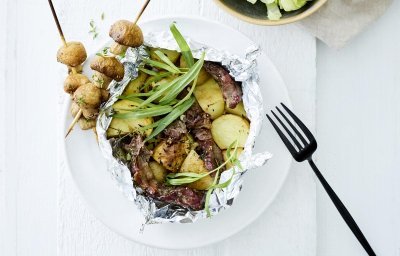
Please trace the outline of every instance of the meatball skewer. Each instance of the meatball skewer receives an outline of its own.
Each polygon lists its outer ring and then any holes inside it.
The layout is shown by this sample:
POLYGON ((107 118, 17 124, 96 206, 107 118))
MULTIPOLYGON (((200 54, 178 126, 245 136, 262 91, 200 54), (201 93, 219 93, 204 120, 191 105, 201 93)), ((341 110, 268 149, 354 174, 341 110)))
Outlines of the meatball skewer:
MULTIPOLYGON (((82 67, 82 63, 86 60, 87 56, 86 50, 82 43, 78 42, 67 42, 57 16, 52 0, 48 0, 49 5, 55 22, 63 45, 59 49, 57 53, 57 61, 68 66, 69 74, 64 83, 64 90, 71 95, 82 85, 89 83, 91 81, 84 75, 79 73, 76 69, 82 67)), ((93 128, 97 141, 97 133, 95 128, 90 120, 85 119, 86 122, 82 122, 81 129, 88 129, 93 128)), ((78 108, 78 113, 74 117, 80 116, 83 112, 82 108, 78 108)), ((77 103, 73 102, 73 104, 77 103)))
MULTIPOLYGON (((136 24, 140 18, 150 1, 151 0, 147 0, 141 9, 133 23, 125 20, 118 21, 112 25, 109 33, 116 43, 113 47, 114 53, 121 53, 129 47, 137 47, 143 44, 143 35, 141 29, 136 24)), ((121 81, 124 76, 124 66, 113 56, 96 56, 91 63, 90 68, 99 74, 101 74, 107 78, 113 79, 117 81, 121 81)), ((67 132, 66 137, 72 130, 75 124, 79 119, 83 113, 82 111, 79 111, 70 125, 67 132)))

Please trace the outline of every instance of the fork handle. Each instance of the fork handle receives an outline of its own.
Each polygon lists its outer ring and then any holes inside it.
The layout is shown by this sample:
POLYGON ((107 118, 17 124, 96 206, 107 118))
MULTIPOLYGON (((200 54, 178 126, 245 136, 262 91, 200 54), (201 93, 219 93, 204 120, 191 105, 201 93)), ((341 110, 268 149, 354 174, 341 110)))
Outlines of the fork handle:
POLYGON ((348 226, 356 237, 367 253, 371 256, 377 256, 373 250, 365 237, 355 221, 349 212, 331 187, 320 172, 315 164, 311 158, 308 161, 314 172, 318 178, 327 193, 337 209, 348 226))

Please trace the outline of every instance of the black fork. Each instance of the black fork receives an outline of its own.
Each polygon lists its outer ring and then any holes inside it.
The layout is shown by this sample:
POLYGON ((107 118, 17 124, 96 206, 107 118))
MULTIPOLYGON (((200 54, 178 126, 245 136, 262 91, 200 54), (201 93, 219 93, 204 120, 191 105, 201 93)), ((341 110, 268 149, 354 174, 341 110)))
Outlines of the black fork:
POLYGON ((267 114, 269 120, 293 157, 298 163, 307 160, 327 193, 344 220, 365 250, 370 255, 376 255, 367 240, 351 215, 339 198, 320 172, 312 159, 313 154, 317 148, 317 143, 314 137, 307 127, 303 123, 295 114, 282 103, 281 104, 282 106, 300 129, 302 134, 281 110, 277 106, 276 109, 284 120, 283 122, 275 112, 271 110, 273 115, 289 136, 290 140, 285 135, 271 117, 267 114), (285 125, 285 121, 289 125, 290 129, 285 125))

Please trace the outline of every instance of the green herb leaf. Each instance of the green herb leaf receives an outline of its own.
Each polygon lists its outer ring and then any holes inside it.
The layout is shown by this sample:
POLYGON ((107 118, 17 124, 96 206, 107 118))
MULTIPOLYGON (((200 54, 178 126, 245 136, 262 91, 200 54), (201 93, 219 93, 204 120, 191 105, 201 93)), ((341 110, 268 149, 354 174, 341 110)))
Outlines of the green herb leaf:
POLYGON ((190 98, 193 93, 197 83, 197 77, 196 77, 190 90, 189 91, 182 100, 181 100, 175 105, 173 106, 176 107, 180 105, 184 102, 189 98, 190 98))
POLYGON ((194 61, 192 53, 190 48, 186 41, 178 29, 176 28, 175 23, 172 23, 170 26, 170 30, 176 41, 187 64, 189 68, 193 66, 194 65, 194 61))
POLYGON ((203 53, 202 57, 192 66, 187 73, 181 76, 179 82, 176 83, 168 93, 168 94, 163 97, 160 101, 160 104, 164 104, 176 98, 179 93, 191 82, 197 77, 202 67, 204 62, 204 58, 205 54, 203 53))
POLYGON ((179 106, 175 108, 166 116, 160 120, 160 124, 157 127, 145 140, 145 142, 151 139, 156 136, 161 132, 170 124, 190 108, 195 101, 195 97, 191 97, 185 102, 179 106))
MULTIPOLYGON (((138 106, 141 107, 142 107, 151 102, 159 98, 167 91, 177 83, 181 78, 182 77, 178 77, 173 80, 172 81, 161 84, 156 88, 158 90, 155 90, 151 91, 152 94, 138 106)), ((161 105, 161 102, 160 103, 161 105)))
POLYGON ((166 70, 170 72, 175 74, 180 72, 179 68, 178 70, 173 68, 168 65, 164 63, 149 59, 145 58, 144 60, 143 58, 143 62, 153 67, 154 67, 166 70))
POLYGON ((208 172, 203 174, 190 173, 184 172, 186 173, 172 173, 167 175, 167 183, 171 185, 181 185, 191 183, 201 179, 202 178, 210 174, 215 172, 219 172, 227 163, 232 162, 232 163, 236 161, 237 159, 235 158, 238 146, 238 141, 236 140, 228 147, 227 152, 228 158, 226 161, 216 168, 208 172), (229 153, 234 146, 234 154, 232 155, 229 153), (191 179, 187 178, 190 176, 191 179))
MULTIPOLYGON (((215 188, 211 188, 207 191, 206 195, 205 204, 205 210, 207 214, 207 217, 210 217, 211 215, 210 209, 209 207, 211 195, 214 189, 215 188)), ((218 170, 214 178, 214 180, 212 184, 212 187, 216 185, 219 175, 219 170, 218 170)))
POLYGON ((151 76, 156 76, 160 73, 152 70, 150 70, 143 68, 139 68, 139 72, 140 71, 147 74, 151 76))
POLYGON ((132 112, 126 113, 114 114, 113 117, 119 119, 139 119, 163 115, 171 112, 174 109, 170 106, 159 106, 155 107, 151 107, 151 108, 136 110, 138 109, 117 109, 120 111, 134 111, 132 112))
POLYGON ((161 79, 169 76, 173 73, 170 72, 162 72, 158 73, 158 75, 156 75, 148 79, 145 83, 143 87, 144 88, 140 88, 142 89, 140 90, 147 89, 150 84, 160 81, 161 79))
POLYGON ((178 72, 180 71, 178 67, 176 67, 166 55, 162 52, 158 50, 156 50, 155 53, 160 59, 172 68, 176 70, 178 72))
MULTIPOLYGON (((160 122, 158 121, 156 122, 152 123, 154 124, 144 126, 142 127, 136 128, 140 131, 143 131, 154 128, 158 126, 160 122)), ((150 141, 151 140, 147 141, 150 142, 150 141)))

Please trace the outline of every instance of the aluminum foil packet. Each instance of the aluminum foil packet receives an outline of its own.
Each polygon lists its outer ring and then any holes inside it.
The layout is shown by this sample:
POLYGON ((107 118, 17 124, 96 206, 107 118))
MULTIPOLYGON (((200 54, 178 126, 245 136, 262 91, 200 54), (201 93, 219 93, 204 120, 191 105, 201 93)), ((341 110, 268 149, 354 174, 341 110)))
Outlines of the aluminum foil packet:
MULTIPOLYGON (((145 34, 145 46, 135 48, 129 48, 121 61, 125 67, 125 78, 120 82, 113 81, 109 86, 111 97, 102 107, 97 123, 97 129, 100 149, 108 164, 108 169, 119 188, 129 200, 134 202, 144 215, 144 224, 167 223, 192 223, 201 218, 207 218, 206 210, 195 211, 158 201, 143 194, 142 190, 134 185, 129 168, 117 159, 113 157, 112 146, 106 135, 106 131, 112 119, 110 113, 112 106, 118 99, 131 79, 135 79, 138 74, 138 68, 143 58, 149 57, 144 47, 147 46, 180 51, 179 48, 170 31, 145 34)), ((231 206, 241 190, 244 174, 249 170, 263 165, 273 156, 268 152, 254 154, 253 149, 256 138, 260 131, 264 114, 263 101, 258 83, 257 66, 256 59, 260 51, 258 47, 253 45, 244 50, 246 58, 241 58, 226 51, 212 48, 186 38, 195 58, 200 58, 202 51, 206 53, 205 60, 221 63, 236 81, 242 82, 244 108, 250 121, 250 129, 248 138, 243 151, 239 158, 243 169, 235 167, 225 171, 220 176, 219 184, 229 180, 234 172, 235 173, 229 186, 222 189, 215 189, 211 195, 209 208, 212 216, 231 206)))

